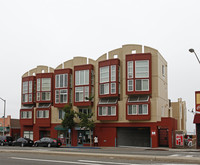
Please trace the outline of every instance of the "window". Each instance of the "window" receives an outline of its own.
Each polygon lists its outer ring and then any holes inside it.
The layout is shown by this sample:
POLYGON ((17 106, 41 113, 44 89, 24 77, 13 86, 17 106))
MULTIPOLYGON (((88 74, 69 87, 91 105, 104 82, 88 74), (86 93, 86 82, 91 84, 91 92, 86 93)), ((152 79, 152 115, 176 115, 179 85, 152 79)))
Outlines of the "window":
POLYGON ((162 76, 165 77, 165 67, 166 66, 162 65, 162 76))
POLYGON ((133 80, 128 80, 128 91, 133 91, 134 90, 133 87, 133 80))
POLYGON ((55 103, 59 103, 59 97, 60 99, 59 94, 59 90, 55 90, 55 103))
POLYGON ((139 61, 135 61, 135 78, 148 78, 149 76, 149 61, 147 60, 137 60, 139 61))
POLYGON ((51 93, 49 92, 43 92, 41 93, 42 97, 42 101, 49 101, 51 97, 51 93))
POLYGON ((133 61, 128 61, 127 64, 127 78, 133 78, 133 61))
POLYGON ((116 65, 111 65, 111 81, 116 81, 116 65))
POLYGON ((37 91, 40 91, 40 78, 38 78, 37 81, 37 91))
POLYGON ((68 74, 58 74, 57 76, 56 74, 55 80, 56 88, 67 88, 68 86, 68 74))
POLYGON ((26 138, 31 138, 29 139, 33 140, 33 131, 24 131, 23 137, 26 138))
POLYGON ((75 101, 77 102, 90 101, 85 98, 89 98, 89 86, 84 86, 86 87, 76 87, 75 90, 75 101))
POLYGON ((28 81, 24 81, 26 82, 23 82, 23 94, 29 93, 28 92, 28 81))
POLYGON ((32 94, 29 94, 29 102, 32 102, 32 94))
POLYGON ((59 119, 64 119, 65 113, 63 110, 59 110, 59 119))
POLYGON ((64 90, 60 90, 60 103, 67 103, 67 89, 62 89, 64 90))
POLYGON ((22 95, 23 99, 22 97, 23 101, 24 102, 28 102, 28 94, 24 94, 22 95))
POLYGON ((116 83, 111 83, 111 94, 115 94, 116 92, 116 83))
POLYGON ((79 113, 82 113, 87 114, 87 115, 92 113, 91 109, 85 108, 81 108, 80 110, 79 108, 79 113))
POLYGON ((138 91, 148 91, 149 89, 149 80, 147 79, 136 79, 135 86, 135 90, 138 91))
POLYGON ((75 71, 75 85, 88 85, 89 83, 89 70, 81 70, 79 71, 75 71))
POLYGON ((99 116, 116 116, 116 106, 99 106, 98 111, 99 116))
POLYGON ((37 101, 40 101, 40 92, 37 92, 37 101))
POLYGON ((31 119, 32 117, 32 111, 21 111, 21 119, 31 119))
POLYGON ((109 82, 109 66, 104 66, 106 67, 101 67, 100 70, 100 83, 109 82))
POLYGON ((136 115, 137 113, 137 105, 128 105, 128 115, 136 115))
POLYGON ((109 83, 105 83, 107 84, 100 84, 100 95, 109 94, 109 83))
POLYGON ((37 118, 49 118, 49 110, 38 110, 37 113, 37 118))
POLYGON ((83 101, 83 88, 85 87, 76 87, 75 90, 75 98, 76 102, 80 102, 83 101))
POLYGON ((42 91, 51 91, 51 78, 42 78, 42 91))
POLYGON ((148 113, 148 105, 146 104, 141 104, 137 105, 136 104, 132 105, 128 105, 127 109, 128 107, 128 115, 147 115, 148 113))
POLYGON ((29 81, 29 93, 32 93, 32 81, 29 81))

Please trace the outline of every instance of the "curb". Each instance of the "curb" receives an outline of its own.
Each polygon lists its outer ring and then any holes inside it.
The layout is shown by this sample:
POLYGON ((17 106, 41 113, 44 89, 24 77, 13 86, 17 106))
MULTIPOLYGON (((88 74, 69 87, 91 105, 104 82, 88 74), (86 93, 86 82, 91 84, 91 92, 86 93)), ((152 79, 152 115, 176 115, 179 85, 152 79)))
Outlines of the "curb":
POLYGON ((32 153, 37 154, 60 155, 64 155, 81 156, 87 156, 102 157, 106 157, 119 158, 123 159, 138 160, 143 160, 158 161, 175 162, 193 163, 200 163, 200 158, 196 157, 180 157, 166 156, 162 156, 144 155, 134 155, 116 154, 112 154, 96 153, 92 153, 74 152, 63 152, 51 151, 47 151, 23 150, 0 150, 0 154, 1 152, 12 153, 32 153))

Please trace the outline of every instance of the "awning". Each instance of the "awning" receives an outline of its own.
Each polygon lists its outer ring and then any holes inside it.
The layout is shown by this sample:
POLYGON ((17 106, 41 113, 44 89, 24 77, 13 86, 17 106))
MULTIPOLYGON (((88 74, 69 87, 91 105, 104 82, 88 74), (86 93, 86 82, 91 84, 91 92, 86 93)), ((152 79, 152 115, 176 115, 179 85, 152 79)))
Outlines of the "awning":
POLYGON ((200 114, 195 114, 194 118, 193 123, 198 123, 196 124, 200 123, 200 114))
POLYGON ((116 104, 118 100, 118 98, 101 98, 99 102, 99 104, 116 104))
POLYGON ((139 95, 141 96, 133 95, 135 96, 131 96, 128 98, 128 102, 148 102, 149 100, 149 96, 147 95, 139 95))
POLYGON ((68 128, 64 128, 62 125, 58 125, 54 127, 55 130, 60 131, 64 131, 68 130, 68 128))

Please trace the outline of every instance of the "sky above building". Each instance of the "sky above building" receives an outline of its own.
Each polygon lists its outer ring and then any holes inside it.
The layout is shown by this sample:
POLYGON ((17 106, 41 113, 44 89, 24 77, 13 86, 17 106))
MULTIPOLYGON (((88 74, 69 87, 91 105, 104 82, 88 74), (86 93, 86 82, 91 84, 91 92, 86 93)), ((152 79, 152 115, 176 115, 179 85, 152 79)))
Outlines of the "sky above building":
MULTIPOLYGON (((200 90, 200 65, 194 55, 188 52, 189 48, 194 48, 196 53, 200 55, 200 12, 199 8, 200 4, 200 0, 151 0, 149 1, 143 0, 63 0, 0 0, 0 93, 0 97, 7 100, 6 109, 6 115, 12 115, 12 118, 19 118, 19 112, 21 105, 21 76, 27 71, 40 65, 44 65, 55 68, 62 63, 71 59, 76 56, 81 56, 91 58, 95 60, 100 56, 107 52, 120 47, 126 44, 138 44, 148 46, 157 49, 168 62, 168 97, 173 102, 177 102, 179 97, 186 101, 187 108, 190 112, 195 106, 195 91, 200 90)), ((188 113, 187 127, 188 131, 194 131, 193 113, 188 113)), ((3 116, 3 103, 1 100, 0 105, 0 116, 3 116)))

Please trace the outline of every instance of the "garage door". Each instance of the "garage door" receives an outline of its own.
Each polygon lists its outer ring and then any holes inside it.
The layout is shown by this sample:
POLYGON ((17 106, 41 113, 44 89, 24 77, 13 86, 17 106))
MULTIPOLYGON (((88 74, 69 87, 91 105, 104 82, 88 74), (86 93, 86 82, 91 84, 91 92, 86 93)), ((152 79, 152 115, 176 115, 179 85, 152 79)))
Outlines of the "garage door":
POLYGON ((148 127, 120 127, 118 128, 117 129, 117 145, 120 146, 137 146, 146 147, 150 147, 150 128, 148 127))

